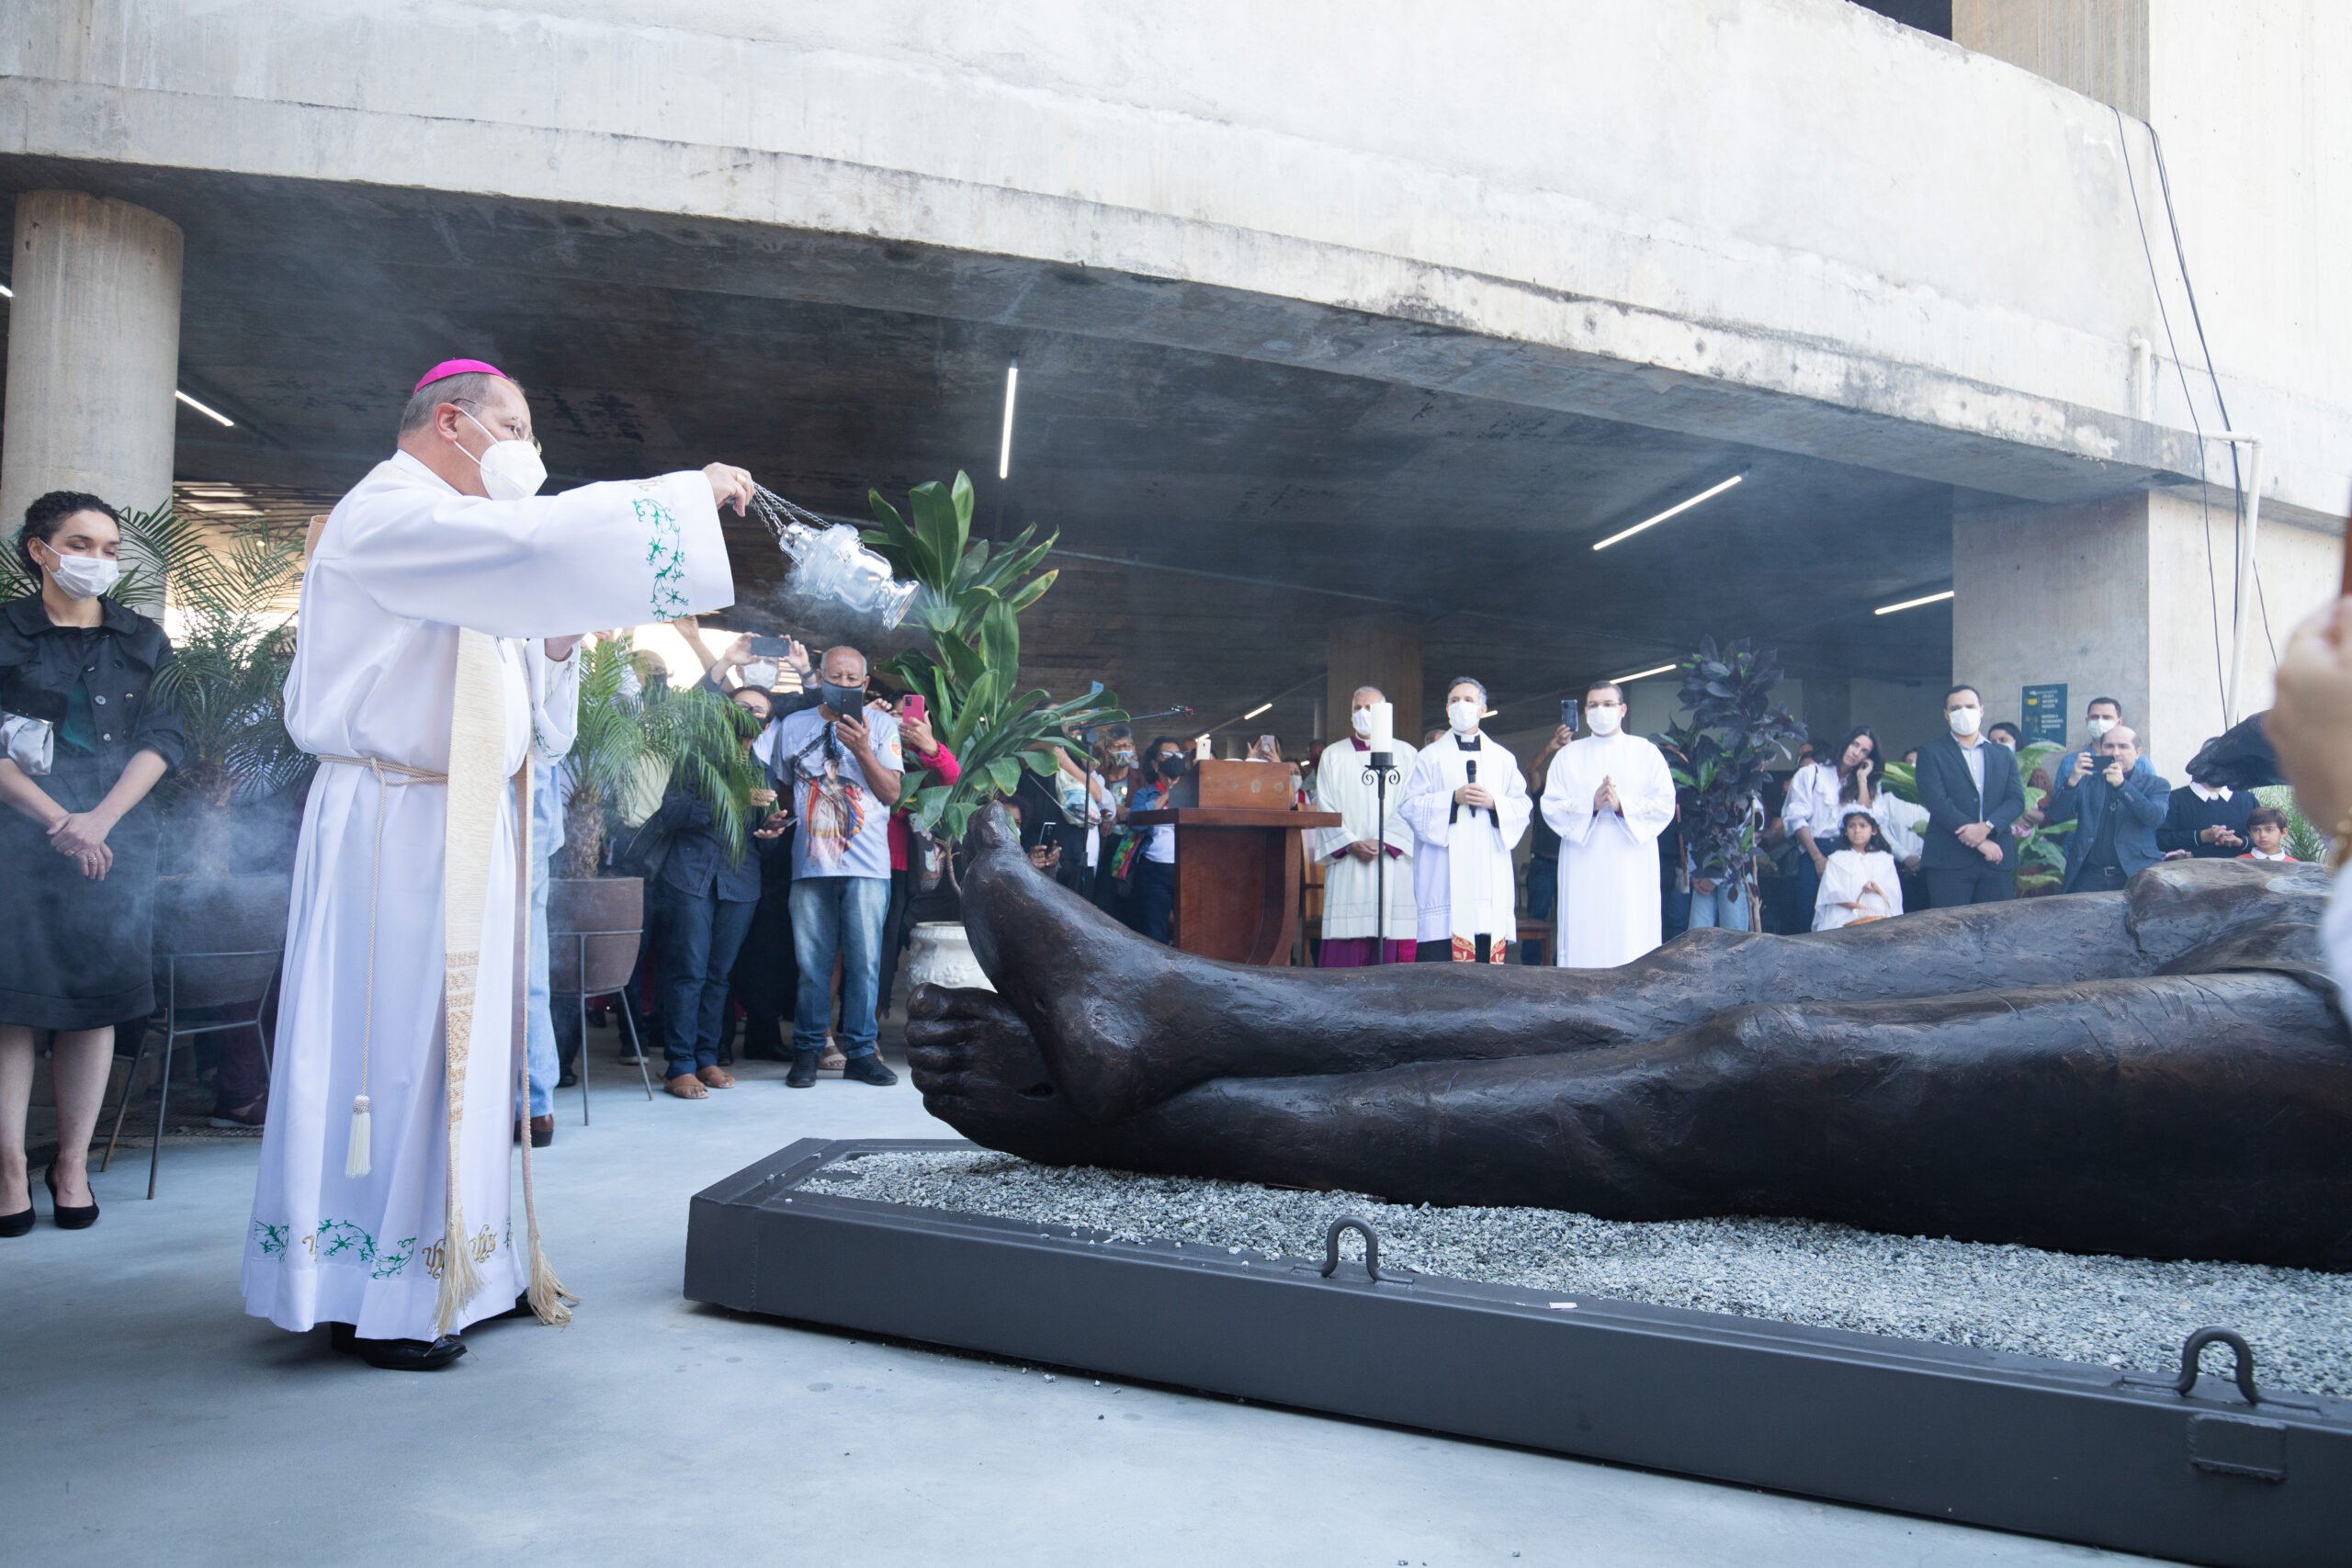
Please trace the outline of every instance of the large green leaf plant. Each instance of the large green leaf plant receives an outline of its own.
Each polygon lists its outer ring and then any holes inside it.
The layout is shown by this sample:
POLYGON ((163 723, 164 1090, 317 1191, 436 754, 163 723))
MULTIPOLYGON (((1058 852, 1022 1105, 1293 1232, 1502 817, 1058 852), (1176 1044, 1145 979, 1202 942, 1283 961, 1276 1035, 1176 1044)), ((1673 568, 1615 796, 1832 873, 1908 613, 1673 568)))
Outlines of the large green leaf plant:
POLYGON ((1746 637, 1721 648, 1709 637, 1681 662, 1680 705, 1690 715, 1687 723, 1667 731, 1685 839, 1697 876, 1752 886, 1752 871, 1760 823, 1756 807, 1770 763, 1791 757, 1806 736, 1805 728, 1773 702, 1772 694, 1785 677, 1772 650, 1759 650, 1746 637))
POLYGON ((1044 778, 1057 773, 1055 748, 1070 745, 1079 728, 1124 717, 1114 695, 1094 682, 1085 694, 1057 703, 1044 690, 1017 691, 1020 649, 1019 615, 1047 592, 1057 573, 1037 570, 1059 536, 1036 540, 1034 525, 1002 547, 969 537, 975 491, 967 474, 959 471, 951 486, 931 481, 913 488, 905 516, 875 491, 868 497, 877 525, 861 536, 901 577, 922 587, 909 617, 925 633, 930 647, 904 650, 883 665, 883 672, 925 697, 934 734, 960 763, 960 777, 952 784, 910 762, 904 784, 917 827, 959 841, 982 806, 1016 789, 1024 767, 1044 778))

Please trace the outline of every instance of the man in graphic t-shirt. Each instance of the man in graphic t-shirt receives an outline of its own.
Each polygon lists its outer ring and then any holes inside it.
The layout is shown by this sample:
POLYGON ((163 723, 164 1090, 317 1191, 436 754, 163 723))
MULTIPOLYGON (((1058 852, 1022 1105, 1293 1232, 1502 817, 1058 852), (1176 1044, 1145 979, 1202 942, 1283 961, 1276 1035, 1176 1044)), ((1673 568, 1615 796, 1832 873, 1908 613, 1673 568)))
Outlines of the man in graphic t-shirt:
POLYGON ((788 1088, 811 1087, 825 1043, 835 958, 842 960, 842 1047, 846 1057, 843 1079, 885 1086, 898 1081, 877 1054, 876 997, 891 873, 888 820, 899 796, 903 766, 897 718, 885 710, 865 707, 866 661, 856 649, 840 645, 827 651, 821 668, 820 705, 779 719, 763 742, 778 796, 797 818, 790 907, 799 976, 788 1088))

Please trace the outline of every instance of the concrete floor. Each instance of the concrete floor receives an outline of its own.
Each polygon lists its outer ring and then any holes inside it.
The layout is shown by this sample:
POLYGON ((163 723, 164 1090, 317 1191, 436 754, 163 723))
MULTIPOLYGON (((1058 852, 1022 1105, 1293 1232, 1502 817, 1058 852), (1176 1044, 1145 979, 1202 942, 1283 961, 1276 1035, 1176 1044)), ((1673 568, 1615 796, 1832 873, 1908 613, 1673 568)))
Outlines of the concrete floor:
POLYGON ((382 1373, 241 1314, 236 1279, 257 1145, 252 1142, 167 1142, 159 1199, 143 1201, 144 1148, 96 1181, 105 1217, 83 1234, 39 1228, 0 1246, 0 1411, 12 1439, 0 1536, 13 1562, 222 1564, 819 1562, 989 1564, 1690 1564, 1875 1568, 2141 1561, 2041 1541, 1216 1399, 1125 1387, 695 1308, 679 1296, 688 1196, 797 1136, 942 1135, 907 1084, 887 1091, 834 1081, 787 1093, 769 1065, 739 1067, 742 1087, 697 1103, 646 1100, 600 1048, 594 1126, 581 1129, 576 1091, 560 1103, 558 1140, 538 1165, 551 1258, 584 1303, 567 1332, 523 1321, 478 1326, 464 1362, 435 1377, 382 1373))

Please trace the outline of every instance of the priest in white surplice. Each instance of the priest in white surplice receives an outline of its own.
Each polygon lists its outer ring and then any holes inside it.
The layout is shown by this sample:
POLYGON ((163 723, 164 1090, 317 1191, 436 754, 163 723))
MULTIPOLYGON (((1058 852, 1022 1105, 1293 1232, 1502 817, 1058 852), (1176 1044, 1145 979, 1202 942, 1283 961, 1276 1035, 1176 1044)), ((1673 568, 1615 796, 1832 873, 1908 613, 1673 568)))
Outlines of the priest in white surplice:
POLYGON ((461 359, 434 367, 412 392, 395 451, 341 501, 311 538, 286 714, 289 734, 321 761, 302 820, 284 964, 269 1114, 242 1273, 247 1311, 291 1330, 334 1324, 336 1344, 384 1367, 433 1371, 464 1354, 458 1329, 513 1309, 526 1291, 542 1318, 567 1315, 527 1219, 510 1209, 511 1141, 517 1112, 527 882, 528 769, 534 718, 573 701, 576 633, 719 609, 734 598, 718 508, 749 502, 750 476, 725 465, 536 497, 544 477, 521 388, 488 365, 461 359))
POLYGON ((1406 783, 1401 814, 1417 839, 1414 855, 1418 960, 1504 963, 1508 944, 1515 939, 1516 878, 1510 852, 1526 831, 1532 812, 1526 785, 1514 756, 1480 731, 1487 699, 1482 683, 1464 677, 1450 684, 1445 704, 1450 731, 1421 750, 1406 783))
POLYGON ((1414 748, 1387 735, 1375 738, 1374 716, 1390 712, 1383 693, 1368 685, 1353 693, 1351 737, 1327 747, 1317 766, 1314 809, 1341 814, 1340 825, 1309 833, 1310 852, 1326 867, 1318 965, 1332 968, 1411 961, 1417 923, 1411 862, 1415 836, 1402 819, 1403 784, 1419 755, 1414 748), (1374 749, 1391 754, 1398 777, 1386 786, 1384 821, 1378 787, 1364 779, 1374 749), (1384 877, 1389 908, 1385 923, 1379 917, 1380 886, 1384 877))
POLYGON ((1675 784, 1663 753, 1647 739, 1622 733, 1626 710, 1623 692, 1612 683, 1598 683, 1586 694, 1585 710, 1593 733, 1563 748, 1551 765, 1541 804, 1545 820, 1561 837, 1555 944, 1561 966, 1613 968, 1658 947, 1662 930, 1658 838, 1677 810, 1675 784))

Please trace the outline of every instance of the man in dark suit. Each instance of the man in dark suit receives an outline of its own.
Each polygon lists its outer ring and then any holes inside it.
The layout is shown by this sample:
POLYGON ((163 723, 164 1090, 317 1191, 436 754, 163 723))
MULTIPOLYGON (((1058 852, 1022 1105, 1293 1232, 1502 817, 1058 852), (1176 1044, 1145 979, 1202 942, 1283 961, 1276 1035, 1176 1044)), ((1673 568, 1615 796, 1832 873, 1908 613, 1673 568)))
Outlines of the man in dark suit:
POLYGON ((2098 757, 2081 756, 2049 796, 2043 808, 2048 821, 2077 820, 2078 825, 2068 840, 2066 870, 2062 892, 2120 891, 2133 874, 2162 859, 2156 829, 2165 822, 2169 807, 2169 783, 2154 773, 2138 749, 2134 732, 2118 723, 2097 740, 2098 757))
POLYGON ((1916 775, 1920 800, 1930 815, 1922 831, 1921 868, 1932 908, 1943 908, 2015 898, 2015 861, 2009 828, 2024 811, 2023 791, 2013 753, 1984 741, 1982 699, 1973 686, 1956 685, 1946 695, 1945 709, 1951 734, 1920 748, 1916 775))

